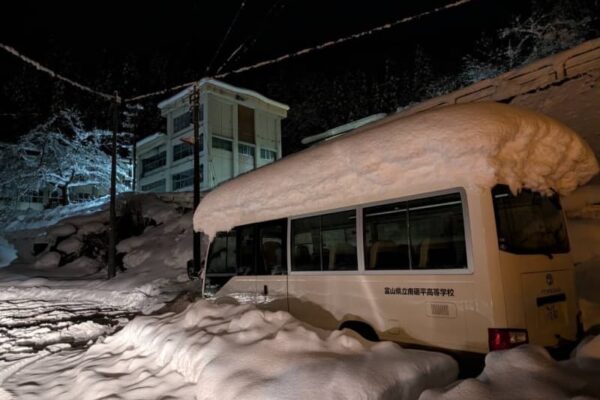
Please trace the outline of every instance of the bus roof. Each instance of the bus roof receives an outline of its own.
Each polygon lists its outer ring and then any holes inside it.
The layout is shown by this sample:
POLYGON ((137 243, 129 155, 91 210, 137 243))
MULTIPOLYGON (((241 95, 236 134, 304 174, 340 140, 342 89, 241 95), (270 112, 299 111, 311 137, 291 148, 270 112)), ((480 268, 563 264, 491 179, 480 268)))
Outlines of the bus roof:
POLYGON ((523 187, 545 193, 553 190, 565 195, 590 179, 598 172, 598 163, 592 150, 574 131, 559 122, 539 113, 498 103, 473 103, 450 106, 401 118, 393 115, 358 129, 354 132, 320 144, 238 177, 217 187, 202 200, 194 215, 194 228, 212 237, 216 232, 228 230, 235 226, 291 216, 313 213, 460 186, 477 186, 488 189, 499 183, 508 184, 514 192, 523 187))

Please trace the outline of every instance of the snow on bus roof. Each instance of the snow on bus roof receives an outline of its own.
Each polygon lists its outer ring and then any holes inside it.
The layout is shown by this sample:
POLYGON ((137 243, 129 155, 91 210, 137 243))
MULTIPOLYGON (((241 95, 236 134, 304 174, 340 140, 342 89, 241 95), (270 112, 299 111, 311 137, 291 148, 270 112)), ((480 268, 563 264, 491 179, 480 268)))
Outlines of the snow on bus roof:
POLYGON ((194 228, 212 237, 216 232, 229 230, 234 226, 339 208, 459 186, 477 186, 490 189, 497 183, 508 184, 514 192, 523 187, 545 193, 556 191, 564 195, 590 179, 600 170, 592 149, 570 128, 546 116, 532 111, 497 103, 474 103, 446 107, 401 118, 391 116, 338 138, 320 144, 238 177, 217 187, 202 200, 194 215, 194 228))

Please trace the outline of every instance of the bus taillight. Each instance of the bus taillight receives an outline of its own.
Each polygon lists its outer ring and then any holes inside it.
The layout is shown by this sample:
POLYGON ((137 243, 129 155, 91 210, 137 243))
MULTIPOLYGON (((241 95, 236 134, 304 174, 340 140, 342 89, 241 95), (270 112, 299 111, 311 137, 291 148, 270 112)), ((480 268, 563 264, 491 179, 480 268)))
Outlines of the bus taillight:
POLYGON ((527 329, 498 328, 488 328, 489 347, 490 351, 509 349, 529 342, 528 337, 527 329))

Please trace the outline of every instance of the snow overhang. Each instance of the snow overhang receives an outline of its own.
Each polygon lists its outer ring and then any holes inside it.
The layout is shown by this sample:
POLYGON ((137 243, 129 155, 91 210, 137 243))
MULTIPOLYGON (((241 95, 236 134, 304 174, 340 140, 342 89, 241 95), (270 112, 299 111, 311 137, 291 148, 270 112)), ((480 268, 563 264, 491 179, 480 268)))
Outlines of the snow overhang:
POLYGON ((136 142, 136 147, 139 147, 145 145, 154 141, 157 140, 166 138, 166 134, 158 132, 160 133, 155 133, 144 138, 136 142))
POLYGON ((488 189, 499 183, 508 184, 514 192, 523 187, 544 193, 558 192, 565 195, 586 182, 598 172, 598 163, 592 150, 574 131, 559 122, 539 113, 498 103, 475 103, 446 107, 402 118, 394 115, 340 137, 326 141, 220 185, 206 196, 195 211, 194 228, 210 236, 238 225, 346 207, 454 187, 478 187, 488 189))

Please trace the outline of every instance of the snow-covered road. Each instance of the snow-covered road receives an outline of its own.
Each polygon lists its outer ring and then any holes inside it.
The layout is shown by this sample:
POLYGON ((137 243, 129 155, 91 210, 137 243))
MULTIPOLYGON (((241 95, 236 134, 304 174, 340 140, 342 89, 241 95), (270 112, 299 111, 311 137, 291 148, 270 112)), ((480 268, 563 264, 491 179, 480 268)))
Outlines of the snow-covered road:
POLYGON ((81 347, 91 344, 100 336, 112 333, 122 327, 134 316, 133 312, 92 302, 53 301, 19 299, 0 301, 0 360, 7 363, 33 356, 38 352, 45 349, 52 350, 58 348, 81 347))

